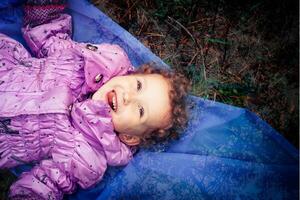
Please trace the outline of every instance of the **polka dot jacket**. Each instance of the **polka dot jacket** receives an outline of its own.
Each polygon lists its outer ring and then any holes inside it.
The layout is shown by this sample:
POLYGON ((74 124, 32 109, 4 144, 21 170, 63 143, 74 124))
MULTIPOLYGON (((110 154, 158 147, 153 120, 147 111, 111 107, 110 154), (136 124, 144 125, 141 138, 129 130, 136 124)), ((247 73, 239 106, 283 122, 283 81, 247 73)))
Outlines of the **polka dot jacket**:
POLYGON ((10 198, 16 197, 43 199, 62 199, 64 193, 72 193, 78 184, 83 188, 91 187, 100 181, 108 165, 113 166, 126 165, 132 157, 132 152, 125 144, 121 143, 113 129, 109 106, 103 102, 91 100, 83 97, 90 93, 94 92, 112 77, 126 74, 132 70, 131 64, 125 52, 118 45, 104 44, 97 45, 93 44, 78 43, 71 40, 71 17, 63 13, 60 17, 49 22, 32 28, 28 26, 21 29, 28 46, 36 57, 31 56, 21 44, 5 35, 0 34, 0 168, 9 168, 26 163, 34 163, 35 167, 30 172, 24 172, 16 182, 10 187, 10 198))

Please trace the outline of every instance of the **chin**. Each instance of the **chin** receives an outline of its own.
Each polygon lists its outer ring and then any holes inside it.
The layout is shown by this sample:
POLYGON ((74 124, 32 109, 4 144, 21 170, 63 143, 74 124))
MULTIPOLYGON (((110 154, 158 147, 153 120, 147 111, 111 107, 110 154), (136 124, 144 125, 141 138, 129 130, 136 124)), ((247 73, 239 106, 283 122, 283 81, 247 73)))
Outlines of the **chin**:
POLYGON ((104 96, 100 94, 102 93, 98 90, 92 95, 92 99, 95 100, 103 100, 101 101, 106 100, 102 97, 104 96))

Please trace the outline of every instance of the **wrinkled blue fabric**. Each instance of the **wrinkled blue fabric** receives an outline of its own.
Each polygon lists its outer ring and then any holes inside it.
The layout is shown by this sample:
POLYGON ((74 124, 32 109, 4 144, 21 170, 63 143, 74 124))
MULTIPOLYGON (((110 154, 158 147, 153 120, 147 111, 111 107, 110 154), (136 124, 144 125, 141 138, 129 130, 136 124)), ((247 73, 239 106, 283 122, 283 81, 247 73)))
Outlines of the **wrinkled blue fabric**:
MULTIPOLYGON (((154 146, 149 149, 141 149, 135 156, 132 162, 123 168, 110 168, 106 173, 102 182, 95 187, 88 190, 80 190, 76 193, 64 198, 73 200, 78 199, 95 199, 99 200, 106 199, 299 199, 299 152, 290 144, 273 128, 248 110, 191 96, 189 97, 190 117, 188 127, 179 140, 154 146)), ((78 41, 98 43, 106 42, 118 44, 124 48, 135 66, 151 61, 167 66, 130 34, 115 23, 87 1, 83 0, 70 0, 68 12, 73 15, 74 33, 73 39, 78 41)), ((0 31, 23 43, 20 30, 22 21, 22 14, 21 5, 23 1, 11 0, 6 0, 0 2, 0 31)), ((19 174, 31 166, 25 166, 14 169, 14 173, 19 174)))

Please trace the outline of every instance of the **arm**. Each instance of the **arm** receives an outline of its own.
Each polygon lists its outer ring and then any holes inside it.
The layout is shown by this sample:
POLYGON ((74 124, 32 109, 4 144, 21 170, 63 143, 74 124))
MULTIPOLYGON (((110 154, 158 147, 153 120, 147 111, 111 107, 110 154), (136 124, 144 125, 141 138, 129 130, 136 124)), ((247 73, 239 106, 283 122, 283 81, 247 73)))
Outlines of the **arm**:
POLYGON ((22 29, 23 36, 28 45, 31 49, 33 54, 38 57, 45 57, 51 55, 57 51, 65 49, 71 47, 73 43, 70 37, 72 31, 71 20, 71 16, 62 13, 66 6, 65 1, 61 0, 28 0, 24 7, 24 26, 22 29))
POLYGON ((63 192, 72 192, 75 188, 75 184, 71 181, 71 177, 67 175, 63 166, 56 163, 51 160, 43 160, 40 165, 35 167, 29 172, 25 172, 20 176, 19 180, 12 185, 10 189, 10 199, 63 199, 63 192))
POLYGON ((106 169, 106 161, 103 155, 94 151, 84 139, 82 135, 78 134, 75 138, 74 145, 74 149, 63 152, 63 148, 57 147, 52 154, 53 160, 43 160, 39 165, 35 167, 29 172, 23 173, 19 179, 10 187, 10 199, 53 199, 58 200, 63 198, 64 193, 72 194, 76 188, 77 184, 84 188, 90 187, 100 181, 106 169))

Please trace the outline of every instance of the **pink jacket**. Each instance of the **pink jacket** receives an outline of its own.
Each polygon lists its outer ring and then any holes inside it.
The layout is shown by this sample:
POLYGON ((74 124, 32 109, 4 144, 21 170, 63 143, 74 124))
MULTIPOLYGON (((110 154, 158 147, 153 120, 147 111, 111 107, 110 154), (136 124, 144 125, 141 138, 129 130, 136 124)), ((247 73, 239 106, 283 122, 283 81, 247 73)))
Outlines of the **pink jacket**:
POLYGON ((75 189, 77 184, 86 189, 100 181, 108 165, 115 166, 126 165, 132 157, 132 152, 125 144, 121 143, 113 129, 110 112, 110 108, 106 103, 92 100, 87 98, 88 94, 94 92, 112 77, 125 74, 132 69, 131 64, 125 52, 118 45, 105 44, 95 45, 73 42, 70 37, 71 31, 71 19, 69 15, 64 14, 48 23, 32 28, 28 26, 22 30, 27 44, 37 58, 32 57, 20 43, 0 33, 0 121, 3 125, 0 129, 0 168, 9 168, 21 164, 36 161, 40 161, 31 171, 23 173, 17 182, 11 186, 10 197, 21 197, 25 199, 27 195, 39 199, 62 199, 64 193, 72 193, 75 189))

